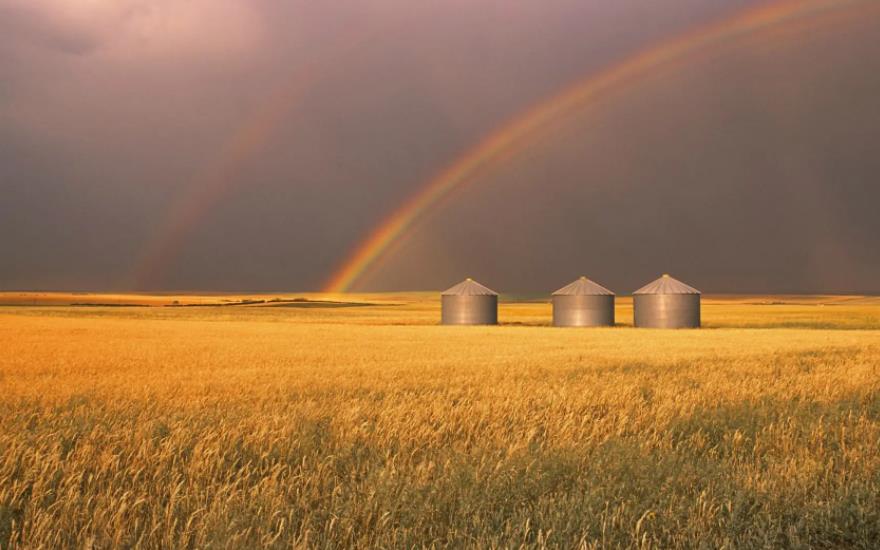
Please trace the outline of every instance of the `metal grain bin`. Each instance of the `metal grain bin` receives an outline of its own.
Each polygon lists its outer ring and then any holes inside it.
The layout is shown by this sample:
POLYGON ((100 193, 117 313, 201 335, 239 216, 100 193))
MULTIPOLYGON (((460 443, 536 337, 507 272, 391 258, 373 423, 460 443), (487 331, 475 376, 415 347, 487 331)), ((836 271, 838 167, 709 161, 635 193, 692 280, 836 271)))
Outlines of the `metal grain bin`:
POLYGON ((588 327, 613 326, 615 321, 615 296, 613 292, 590 280, 585 277, 581 278, 553 293, 552 297, 553 311, 553 325, 560 327, 588 327))
POLYGON ((498 323, 498 294, 469 278, 463 282, 441 293, 441 322, 445 325, 494 325, 498 323))
POLYGON ((667 275, 663 276, 633 293, 634 323, 636 327, 673 329, 678 328, 699 328, 701 324, 701 314, 700 291, 681 282, 667 275))

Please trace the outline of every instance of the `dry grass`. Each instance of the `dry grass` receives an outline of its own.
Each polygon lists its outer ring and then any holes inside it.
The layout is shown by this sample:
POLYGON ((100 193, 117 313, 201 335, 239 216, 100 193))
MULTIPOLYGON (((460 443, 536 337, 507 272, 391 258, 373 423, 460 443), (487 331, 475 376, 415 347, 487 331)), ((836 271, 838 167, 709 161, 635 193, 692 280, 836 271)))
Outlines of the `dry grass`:
MULTIPOLYGON (((501 315, 514 326, 475 328, 436 327, 437 305, 421 295, 359 297, 398 305, 334 309, 305 309, 270 307, 166 308, 0 307, 0 547, 336 547, 509 546, 616 547, 877 547, 880 543, 880 309, 873 300, 748 298, 709 300, 703 311, 708 330, 666 332, 624 328, 584 330, 546 328, 547 304, 507 305, 501 315)), ((625 300, 618 312, 622 324, 632 317, 625 300)))

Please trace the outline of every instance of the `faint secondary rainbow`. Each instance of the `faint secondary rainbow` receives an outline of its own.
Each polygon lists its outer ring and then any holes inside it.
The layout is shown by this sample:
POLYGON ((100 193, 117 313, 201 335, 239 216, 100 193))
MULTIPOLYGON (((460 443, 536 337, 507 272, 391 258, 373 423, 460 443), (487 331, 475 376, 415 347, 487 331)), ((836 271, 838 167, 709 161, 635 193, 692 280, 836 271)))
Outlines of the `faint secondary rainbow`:
POLYGON ((249 117, 248 122, 229 138, 220 151, 217 159, 196 175, 192 182, 169 210, 143 251, 125 285, 133 289, 144 289, 155 283, 167 267, 179 253, 185 238, 211 209, 218 202, 232 189, 246 162, 261 150, 270 139, 278 125, 277 121, 285 118, 317 78, 313 71, 307 71, 286 85, 249 117))
POLYGON ((588 106, 592 100, 653 70, 685 59, 708 47, 782 25, 822 16, 857 4, 868 4, 872 0, 781 0, 740 12, 731 17, 654 45, 598 73, 581 80, 561 93, 515 117, 479 142, 427 183, 406 202, 378 225, 332 276, 323 291, 337 293, 347 291, 386 254, 388 250, 434 207, 454 191, 475 180, 479 174, 501 164, 530 143, 551 125, 566 115, 588 106))
POLYGON ((386 28, 352 37, 347 35, 336 47, 334 51, 323 59, 307 63, 259 104, 227 138, 218 152, 188 183, 178 198, 174 201, 141 251, 123 286, 127 289, 144 289, 155 285, 170 264, 178 257, 187 237, 228 194, 247 183, 241 180, 241 174, 249 161, 257 156, 272 139, 276 132, 302 102, 305 97, 321 83, 343 74, 359 56, 381 44, 397 27, 390 25, 386 28))

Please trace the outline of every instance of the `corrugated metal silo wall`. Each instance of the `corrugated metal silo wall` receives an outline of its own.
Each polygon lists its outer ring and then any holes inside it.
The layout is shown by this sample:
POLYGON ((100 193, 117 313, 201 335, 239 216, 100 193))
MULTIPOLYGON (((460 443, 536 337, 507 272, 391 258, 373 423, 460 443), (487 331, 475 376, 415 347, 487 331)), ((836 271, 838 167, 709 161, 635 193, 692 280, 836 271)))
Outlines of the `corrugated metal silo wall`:
POLYGON ((552 297, 553 307, 553 325, 563 327, 586 327, 613 326, 615 321, 614 296, 598 295, 560 295, 552 297))
POLYGON ((634 323, 636 327, 649 328, 699 328, 701 324, 701 308, 700 295, 694 294, 648 294, 633 296, 634 312, 634 323))
POLYGON ((447 295, 441 297, 441 303, 442 311, 441 316, 443 325, 493 325, 498 323, 498 297, 488 295, 466 296, 451 296, 447 295))

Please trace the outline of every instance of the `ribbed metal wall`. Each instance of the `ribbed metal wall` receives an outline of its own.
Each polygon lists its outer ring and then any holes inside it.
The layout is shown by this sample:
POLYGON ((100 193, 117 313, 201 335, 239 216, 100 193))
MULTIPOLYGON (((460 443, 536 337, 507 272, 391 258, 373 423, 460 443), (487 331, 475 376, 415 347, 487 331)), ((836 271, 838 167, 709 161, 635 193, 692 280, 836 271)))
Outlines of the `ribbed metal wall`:
POLYGON ((553 325, 559 327, 588 327, 613 326, 615 321, 615 311, 614 307, 615 299, 613 295, 556 295, 552 297, 553 309, 553 325))
POLYGON ((699 294, 646 294, 633 296, 634 314, 634 323, 636 327, 649 328, 664 328, 668 329, 681 328, 699 328, 701 324, 701 303, 699 294))
POLYGON ((493 295, 442 295, 441 300, 441 319, 443 325, 494 325, 498 323, 498 297, 493 295))

